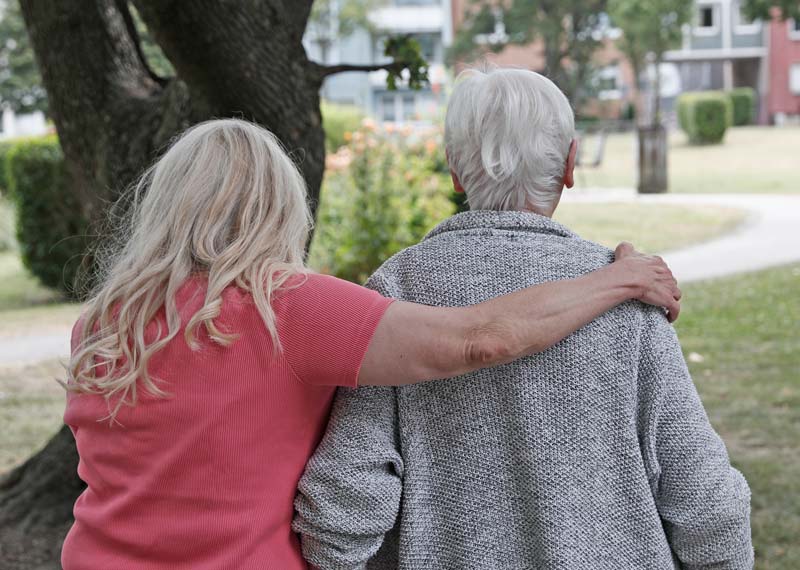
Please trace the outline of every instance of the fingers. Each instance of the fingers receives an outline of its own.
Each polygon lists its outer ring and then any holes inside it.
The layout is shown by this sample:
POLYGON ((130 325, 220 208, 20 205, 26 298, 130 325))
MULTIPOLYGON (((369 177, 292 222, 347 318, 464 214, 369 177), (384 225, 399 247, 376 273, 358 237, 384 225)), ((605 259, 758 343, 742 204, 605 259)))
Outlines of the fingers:
POLYGON ((667 316, 670 323, 675 322, 678 318, 681 309, 679 301, 673 299, 666 307, 668 312, 667 316))
POLYGON ((637 253, 634 247, 631 243, 623 241, 616 247, 615 252, 615 259, 618 260, 628 256, 637 253))

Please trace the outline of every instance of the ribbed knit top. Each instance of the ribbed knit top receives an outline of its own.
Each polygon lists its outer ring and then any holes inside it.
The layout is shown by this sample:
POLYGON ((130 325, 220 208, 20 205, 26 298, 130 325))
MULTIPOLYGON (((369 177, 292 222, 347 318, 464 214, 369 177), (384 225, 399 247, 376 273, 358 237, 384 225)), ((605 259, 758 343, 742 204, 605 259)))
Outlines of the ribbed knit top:
MULTIPOLYGON (((230 347, 218 346, 201 333, 202 350, 192 351, 184 340, 183 331, 150 361, 149 372, 171 396, 157 399, 140 391, 138 405, 121 408, 115 425, 99 420, 108 415, 108 405, 100 395, 70 395, 64 419, 75 435, 80 461, 78 470, 87 487, 74 506, 75 522, 63 546, 62 563, 64 570, 295 569, 307 568, 290 527, 296 484, 326 424, 335 386, 356 386, 359 369, 375 329, 391 301, 374 292, 331 277, 310 274, 301 285, 282 291, 273 301, 283 353, 274 353, 272 342, 250 295, 232 286, 223 293, 223 309, 217 323, 223 329, 240 335, 230 347)), ((183 325, 204 303, 205 281, 192 279, 177 294, 183 325)), ((76 343, 80 322, 73 332, 73 351, 76 343)), ((160 320, 166 331, 163 311, 151 325, 160 320)))

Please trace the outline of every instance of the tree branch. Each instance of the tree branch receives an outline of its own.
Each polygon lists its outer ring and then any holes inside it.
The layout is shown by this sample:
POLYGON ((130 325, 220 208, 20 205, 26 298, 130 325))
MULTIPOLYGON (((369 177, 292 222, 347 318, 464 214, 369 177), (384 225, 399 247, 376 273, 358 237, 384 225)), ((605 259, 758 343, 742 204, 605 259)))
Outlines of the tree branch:
POLYGON ((136 27, 133 17, 130 11, 128 0, 115 0, 115 3, 123 19, 126 29, 134 48, 135 52, 143 67, 151 79, 160 85, 164 86, 167 82, 167 79, 160 76, 155 72, 149 64, 142 48, 141 42, 141 38, 136 27))
POLYGON ((339 64, 327 66, 314 63, 317 73, 320 78, 324 78, 330 75, 345 72, 369 72, 382 70, 398 72, 405 68, 404 62, 395 61, 383 64, 339 64))

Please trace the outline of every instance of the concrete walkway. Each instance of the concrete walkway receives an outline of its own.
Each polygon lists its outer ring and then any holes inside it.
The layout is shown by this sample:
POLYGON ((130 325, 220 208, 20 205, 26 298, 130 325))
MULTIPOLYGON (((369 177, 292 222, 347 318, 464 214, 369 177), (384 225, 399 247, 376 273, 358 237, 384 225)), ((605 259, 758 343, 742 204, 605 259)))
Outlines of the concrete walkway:
MULTIPOLYGON (((687 205, 714 205, 737 208, 751 212, 749 219, 739 228, 732 233, 713 240, 663 254, 679 282, 683 283, 761 269, 800 260, 800 196, 709 194, 698 195, 676 194, 640 196, 630 189, 604 190, 572 190, 565 192, 564 201, 591 203, 627 202, 687 205)), ((54 358, 66 358, 69 353, 69 326, 61 330, 52 329, 37 335, 0 336, 0 366, 17 366, 54 358)))
POLYGON ((685 205, 707 205, 736 208, 750 212, 749 218, 733 232, 712 240, 663 254, 677 279, 682 283, 753 271, 800 260, 800 195, 697 194, 637 195, 632 189, 614 190, 582 190, 565 192, 564 202, 602 203, 621 202, 685 205))

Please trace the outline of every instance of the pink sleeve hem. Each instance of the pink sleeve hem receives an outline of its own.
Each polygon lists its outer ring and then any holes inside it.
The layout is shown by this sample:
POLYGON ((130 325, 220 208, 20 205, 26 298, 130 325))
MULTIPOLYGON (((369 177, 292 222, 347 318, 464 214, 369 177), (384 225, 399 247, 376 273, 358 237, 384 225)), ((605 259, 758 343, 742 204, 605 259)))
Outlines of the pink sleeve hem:
POLYGON ((358 337, 367 339, 363 346, 359 351, 356 368, 352 376, 353 380, 353 384, 344 383, 338 385, 354 388, 358 387, 358 380, 363 362, 365 356, 368 350, 377 327, 385 314, 389 307, 395 300, 387 298, 381 296, 377 296, 366 312, 366 315, 359 330, 358 337))

